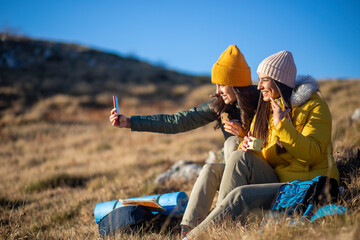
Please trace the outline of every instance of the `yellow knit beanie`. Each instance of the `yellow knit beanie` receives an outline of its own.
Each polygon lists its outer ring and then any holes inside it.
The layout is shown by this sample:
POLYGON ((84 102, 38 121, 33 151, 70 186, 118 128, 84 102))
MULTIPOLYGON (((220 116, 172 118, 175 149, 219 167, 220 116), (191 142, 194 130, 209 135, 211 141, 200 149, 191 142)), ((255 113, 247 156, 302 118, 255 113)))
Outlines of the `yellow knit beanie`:
POLYGON ((218 60, 213 66, 211 75, 212 83, 217 84, 235 87, 242 87, 252 85, 250 68, 247 63, 243 55, 237 47, 236 45, 230 45, 221 55, 218 60))

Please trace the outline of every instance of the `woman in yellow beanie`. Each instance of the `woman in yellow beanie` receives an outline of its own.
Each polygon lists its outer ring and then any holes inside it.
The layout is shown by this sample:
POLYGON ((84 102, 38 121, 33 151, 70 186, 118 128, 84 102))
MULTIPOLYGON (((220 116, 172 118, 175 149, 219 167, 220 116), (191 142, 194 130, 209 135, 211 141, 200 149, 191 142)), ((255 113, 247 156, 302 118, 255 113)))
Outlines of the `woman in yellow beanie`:
POLYGON ((223 173, 228 178, 222 180, 220 188, 227 189, 227 194, 203 222, 190 232, 186 239, 194 239, 205 231, 209 224, 220 220, 227 216, 245 221, 249 212, 256 209, 270 209, 281 185, 285 182, 296 180, 309 180, 317 176, 329 176, 339 181, 339 174, 332 157, 331 128, 331 115, 327 105, 316 93, 319 89, 317 82, 309 76, 303 76, 296 78, 296 67, 291 53, 287 51, 282 51, 263 60, 257 70, 259 81, 258 88, 261 92, 256 113, 252 123, 249 135, 244 137, 244 141, 240 144, 239 149, 233 152, 227 162, 228 166, 223 173), (272 167, 261 169, 265 175, 276 174, 280 179, 274 179, 273 183, 251 184, 253 176, 246 172, 247 168, 251 173, 252 162, 262 161, 267 163, 272 167), (261 139, 263 143, 261 152, 257 153, 249 149, 250 135, 261 139))
MULTIPOLYGON (((218 199, 218 204, 224 198, 231 189, 220 187, 231 177, 226 173, 228 168, 233 168, 233 164, 228 164, 229 157, 239 144, 239 138, 247 134, 244 131, 250 127, 250 122, 254 115, 257 104, 259 94, 254 90, 254 86, 251 85, 250 70, 243 55, 235 45, 230 45, 228 49, 222 53, 218 60, 213 66, 211 75, 212 81, 217 87, 216 96, 216 100, 213 104, 213 108, 219 117, 224 112, 231 114, 234 108, 234 104, 237 98, 237 105, 241 110, 241 125, 235 121, 224 121, 225 125, 225 131, 232 133, 234 136, 228 138, 224 145, 224 163, 213 163, 204 165, 204 166, 197 179, 192 190, 181 224, 181 236, 185 237, 188 232, 204 220, 208 215, 216 193, 219 192, 218 199)), ((278 181, 277 177, 266 162, 262 161, 258 161, 252 168, 254 170, 268 168, 271 172, 270 176, 260 171, 253 172, 254 177, 251 183, 264 183, 278 181)), ((235 114, 230 118, 239 118, 235 114)), ((218 125, 222 126, 220 121, 218 125)))
MULTIPOLYGON (((155 132, 171 134, 188 131, 205 125, 216 120, 216 129, 221 128, 227 143, 224 147, 223 153, 225 160, 230 153, 236 149, 238 145, 238 139, 244 137, 250 128, 250 125, 256 109, 259 92, 254 85, 252 85, 250 69, 243 55, 236 45, 230 45, 221 55, 218 60, 213 66, 211 74, 212 83, 216 84, 216 91, 212 100, 198 107, 170 115, 166 114, 142 116, 132 116, 129 118, 123 115, 116 113, 116 109, 112 109, 109 119, 112 125, 119 128, 131 128, 132 131, 140 131, 155 132), (221 121, 221 114, 227 113, 228 120, 221 121)), ((206 164, 200 174, 195 184, 190 197, 182 223, 185 233, 187 230, 186 226, 196 227, 197 223, 206 217, 210 209, 215 194, 219 188, 225 166, 224 162, 214 164, 206 164)))

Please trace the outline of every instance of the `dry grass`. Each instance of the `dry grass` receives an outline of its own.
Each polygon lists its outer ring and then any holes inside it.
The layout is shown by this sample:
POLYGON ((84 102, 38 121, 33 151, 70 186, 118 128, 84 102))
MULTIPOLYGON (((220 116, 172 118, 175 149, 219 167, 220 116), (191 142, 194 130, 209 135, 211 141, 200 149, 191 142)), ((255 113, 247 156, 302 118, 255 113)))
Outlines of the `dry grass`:
MULTIPOLYGON (((173 135, 131 132, 127 129, 116 129, 109 124, 108 117, 112 103, 110 94, 102 94, 93 99, 59 96, 39 102, 24 114, 9 114, 1 118, 0 137, 0 239, 99 239, 97 225, 94 221, 93 210, 96 203, 122 198, 174 191, 185 191, 189 196, 193 182, 169 183, 163 186, 158 186, 153 183, 154 178, 175 162, 182 159, 203 163, 211 149, 219 155, 223 142, 221 131, 213 131, 212 124, 190 132, 173 135), (95 102, 106 103, 107 96, 109 100, 107 109, 89 108, 89 103, 95 102)), ((359 191, 360 187, 359 160, 358 150, 360 146, 360 122, 351 122, 350 117, 354 110, 360 106, 360 100, 357 93, 360 89, 359 81, 321 82, 322 93, 328 102, 334 118, 333 130, 333 140, 337 159, 341 160, 346 179, 343 183, 345 187, 344 202, 352 211, 344 217, 332 218, 313 224, 306 224, 290 227, 285 224, 270 223, 259 230, 260 220, 254 217, 245 225, 228 221, 209 230, 211 239, 294 239, 306 238, 325 239, 356 239, 359 233, 360 207, 359 191)), ((213 90, 212 86, 206 86, 189 93, 186 85, 173 90, 178 95, 188 94, 185 103, 163 101, 151 106, 142 106, 135 100, 124 99, 121 103, 122 113, 129 116, 158 113, 173 113, 184 109, 180 105, 190 106, 204 102, 213 90)), ((119 235, 115 239, 176 239, 177 234, 161 233, 136 233, 119 235)), ((147 93, 152 91, 151 87, 137 90, 147 93)))
POLYGON ((334 146, 335 154, 345 150, 349 150, 354 148, 360 146, 360 121, 351 121, 351 115, 354 113, 355 109, 360 108, 359 97, 360 87, 359 80, 353 80, 343 81, 340 80, 336 81, 320 81, 320 88, 323 96, 329 105, 332 113, 333 123, 333 132, 334 146))

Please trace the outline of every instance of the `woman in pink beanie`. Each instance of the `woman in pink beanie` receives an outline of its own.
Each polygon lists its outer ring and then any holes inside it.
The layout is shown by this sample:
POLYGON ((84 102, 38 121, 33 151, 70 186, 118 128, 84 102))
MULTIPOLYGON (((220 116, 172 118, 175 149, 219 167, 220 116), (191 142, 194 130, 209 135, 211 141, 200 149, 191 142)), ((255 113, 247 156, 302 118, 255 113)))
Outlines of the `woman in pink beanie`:
POLYGON ((220 188, 227 189, 227 193, 203 222, 191 231, 185 239, 195 239, 203 233, 211 223, 220 221, 226 216, 245 221, 249 212, 256 209, 270 209, 281 185, 285 182, 296 180, 308 180, 318 176, 327 176, 339 180, 339 175, 332 156, 331 127, 331 115, 327 105, 316 93, 319 89, 317 82, 309 76, 296 77, 296 67, 291 51, 281 51, 263 60, 258 67, 257 71, 259 78, 258 88, 261 92, 256 113, 251 125, 249 133, 240 144, 238 150, 234 151, 226 161, 227 166, 223 175, 230 176, 226 181, 222 180, 220 188), (278 179, 273 179, 272 183, 261 183, 254 181, 252 174, 253 168, 261 161, 268 163, 272 167, 261 169, 265 176, 277 175, 278 179), (259 153, 249 149, 251 137, 262 139, 262 148, 259 153))

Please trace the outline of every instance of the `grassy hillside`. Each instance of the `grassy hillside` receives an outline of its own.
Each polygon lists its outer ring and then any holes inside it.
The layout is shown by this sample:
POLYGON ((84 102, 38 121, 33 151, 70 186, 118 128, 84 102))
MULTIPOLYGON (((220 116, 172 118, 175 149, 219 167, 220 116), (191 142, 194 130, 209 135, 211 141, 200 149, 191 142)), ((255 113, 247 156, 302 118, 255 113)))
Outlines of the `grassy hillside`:
MULTIPOLYGON (((38 108, 47 108, 47 114, 30 122, 18 118, 1 127, 0 154, 1 158, 0 181, 1 237, 11 239, 23 238, 40 239, 93 239, 98 237, 97 227, 92 216, 95 203, 117 199, 180 190, 190 194, 193 182, 169 183, 163 186, 156 186, 153 182, 154 178, 173 163, 181 159, 190 160, 203 164, 210 150, 215 151, 219 156, 223 141, 220 131, 214 131, 211 125, 186 133, 175 135, 167 135, 147 133, 137 133, 112 127, 107 120, 112 103, 108 98, 108 107, 103 109, 88 109, 76 108, 70 96, 60 95, 37 103, 38 108), (54 109, 48 106, 59 106, 54 109)), ((351 173, 341 182, 347 189, 345 196, 346 204, 353 211, 344 218, 336 219, 317 225, 295 227, 290 229, 281 226, 274 231, 270 227, 266 231, 266 239, 281 238, 302 238, 304 234, 308 237, 345 239, 350 233, 359 231, 359 197, 360 181, 358 169, 359 165, 359 132, 360 122, 350 122, 350 116, 354 109, 360 105, 359 98, 355 95, 360 89, 359 81, 327 81, 321 82, 323 96, 327 99, 334 118, 334 135, 335 156, 343 165, 342 173, 351 173), (346 106, 339 107, 339 101, 344 101, 344 95, 348 100, 346 106)), ((160 113, 171 113, 184 109, 175 102, 162 102, 149 107, 124 101, 121 105, 122 112, 126 115, 160 113)), ((229 240, 240 234, 253 239, 259 239, 258 222, 255 221, 246 226, 225 225, 212 231, 220 240, 226 232, 229 240)), ((195 104, 206 100, 207 93, 213 92, 213 86, 204 86, 191 92, 184 105, 195 104), (199 98, 200 92, 203 98, 199 98)), ((172 238, 166 235, 154 234, 143 236, 133 235, 133 239, 155 239, 172 238)), ((36 116, 40 110, 36 107, 27 114, 36 116)))
MULTIPOLYGON (((78 95, 64 92, 56 93, 36 100, 29 106, 19 104, 3 109, 0 121, 0 239, 99 239, 98 230, 93 215, 94 206, 99 202, 124 198, 176 191, 184 191, 189 195, 195 180, 189 181, 169 182, 163 185, 156 185, 152 182, 158 175, 178 160, 191 160, 203 165, 209 151, 213 151, 219 156, 224 141, 221 132, 213 130, 213 124, 185 133, 170 135, 131 132, 127 129, 118 129, 111 126, 108 119, 112 105, 111 92, 94 94, 86 93, 78 95)), ((305 224, 289 227, 285 224, 286 219, 279 224, 269 223, 259 232, 259 219, 254 218, 245 225, 228 221, 209 230, 210 239, 349 239, 358 239, 360 228, 360 199, 359 195, 360 183, 359 163, 360 159, 360 120, 354 121, 350 118, 356 108, 360 108, 360 80, 349 80, 345 81, 320 81, 322 95, 328 103, 333 116, 333 132, 334 154, 342 174, 342 185, 345 189, 342 199, 350 211, 346 216, 330 218, 311 225, 305 224)), ((214 86, 205 84, 198 85, 174 84, 171 91, 182 93, 181 100, 170 98, 165 95, 150 104, 140 97, 141 93, 156 94, 158 86, 154 82, 153 85, 134 84, 126 90, 135 93, 121 99, 120 104, 121 111, 125 116, 161 113, 174 113, 202 103, 208 99, 209 94, 214 91, 214 86)), ((177 239, 177 234, 171 235, 165 232, 119 236, 116 239, 177 239)), ((13 87, 1 85, 0 92, 15 91, 13 87)))
POLYGON ((7 116, 11 117, 23 114, 37 102, 61 94, 69 95, 82 107, 95 107, 102 108, 106 106, 106 99, 115 92, 120 99, 133 99, 130 101, 142 101, 150 103, 164 99, 182 101, 190 87, 199 86, 210 81, 205 77, 196 77, 165 69, 134 58, 125 57, 111 52, 105 52, 80 45, 32 39, 0 33, 0 118, 7 116))

